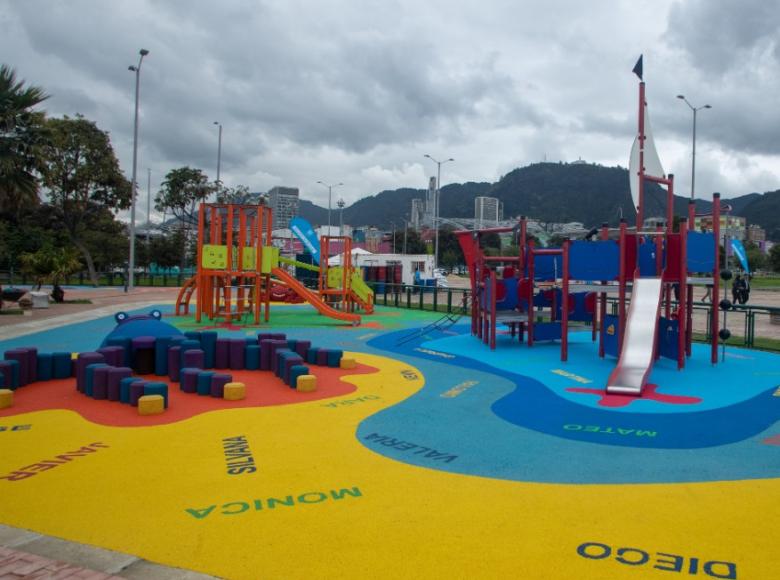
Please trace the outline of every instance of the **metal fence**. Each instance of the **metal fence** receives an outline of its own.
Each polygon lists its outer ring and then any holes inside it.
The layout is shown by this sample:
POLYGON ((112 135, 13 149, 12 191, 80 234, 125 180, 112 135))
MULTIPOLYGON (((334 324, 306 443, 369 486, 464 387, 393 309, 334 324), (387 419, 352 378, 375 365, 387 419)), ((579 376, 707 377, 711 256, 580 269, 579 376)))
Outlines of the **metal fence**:
MULTIPOLYGON (((179 287, 192 275, 188 274, 136 274, 134 280, 135 286, 179 287)), ((6 286, 19 285, 25 286, 35 284, 35 280, 21 273, 0 272, 0 285, 6 286)), ((123 286, 127 283, 124 273, 98 273, 98 286, 123 286)), ((60 286, 93 286, 87 272, 81 272, 67 277, 60 281, 60 286)))

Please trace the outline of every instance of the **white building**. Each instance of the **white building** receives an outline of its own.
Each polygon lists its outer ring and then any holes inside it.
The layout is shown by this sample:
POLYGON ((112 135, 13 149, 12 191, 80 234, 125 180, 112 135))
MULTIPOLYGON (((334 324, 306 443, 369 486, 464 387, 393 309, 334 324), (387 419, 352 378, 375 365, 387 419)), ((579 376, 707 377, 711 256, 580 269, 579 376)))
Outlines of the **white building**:
POLYGON ((501 220, 501 203, 497 198, 480 196, 475 198, 475 225, 476 229, 480 229, 496 227, 501 220))

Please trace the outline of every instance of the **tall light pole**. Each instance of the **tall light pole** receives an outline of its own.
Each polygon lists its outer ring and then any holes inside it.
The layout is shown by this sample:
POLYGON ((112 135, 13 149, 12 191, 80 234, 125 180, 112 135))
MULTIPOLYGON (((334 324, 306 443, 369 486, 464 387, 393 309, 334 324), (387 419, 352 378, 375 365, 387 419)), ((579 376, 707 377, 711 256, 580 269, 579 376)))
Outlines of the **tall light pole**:
POLYGON ((340 182, 339 183, 330 185, 325 183, 322 181, 317 181, 317 183, 322 185, 328 188, 329 193, 328 200, 328 235, 330 235, 331 221, 332 197, 332 190, 334 187, 343 186, 344 184, 340 182))
POLYGON ((337 202, 337 206, 339 209, 339 236, 343 236, 343 209, 345 205, 345 201, 341 198, 337 202))
POLYGON ((213 124, 218 126, 218 148, 217 167, 216 184, 218 188, 221 186, 220 176, 221 166, 221 159, 222 137, 222 132, 223 128, 220 122, 214 120, 213 124))
POLYGON ((130 65, 127 69, 135 73, 136 80, 135 85, 135 106, 134 129, 133 156, 132 172, 131 193, 132 194, 131 205, 130 240, 128 275, 128 281, 127 285, 128 291, 132 291, 134 287, 135 251, 135 212, 137 188, 137 156, 139 113, 140 77, 141 66, 144 56, 148 55, 149 51, 141 48, 139 52, 140 56, 137 66, 130 65))
POLYGON ((149 167, 147 170, 148 174, 147 189, 147 220, 146 235, 147 253, 149 249, 148 247, 150 239, 150 230, 151 220, 150 216, 151 206, 151 170, 149 167))
POLYGON ((438 268, 439 238, 439 209, 440 185, 441 165, 448 162, 454 161, 454 159, 450 158, 443 161, 439 161, 427 154, 423 156, 437 164, 437 177, 435 198, 434 205, 435 248, 434 261, 434 269, 438 268))
POLYGON ((691 189, 691 200, 694 200, 695 192, 695 170, 696 148, 696 130, 697 112, 700 110, 713 108, 708 104, 698 107, 693 107, 683 94, 679 94, 676 98, 683 100, 693 112, 692 146, 692 166, 691 189))

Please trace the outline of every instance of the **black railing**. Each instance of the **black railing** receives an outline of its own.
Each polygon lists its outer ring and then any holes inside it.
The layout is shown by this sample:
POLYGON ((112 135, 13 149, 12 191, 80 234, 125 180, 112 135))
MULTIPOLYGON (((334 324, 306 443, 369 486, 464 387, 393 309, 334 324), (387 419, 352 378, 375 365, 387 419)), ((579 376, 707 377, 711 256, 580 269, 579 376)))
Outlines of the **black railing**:
MULTIPOLYGON (((179 287, 189 278, 190 274, 136 274, 134 280, 135 286, 179 287)), ((26 286, 35 284, 35 280, 31 277, 21 273, 0 272, 0 286, 12 286, 17 285, 26 286)), ((111 272, 98 274, 98 286, 124 286, 126 282, 125 274, 111 272)), ((61 286, 93 286, 87 272, 81 272, 69 276, 60 281, 61 286)))

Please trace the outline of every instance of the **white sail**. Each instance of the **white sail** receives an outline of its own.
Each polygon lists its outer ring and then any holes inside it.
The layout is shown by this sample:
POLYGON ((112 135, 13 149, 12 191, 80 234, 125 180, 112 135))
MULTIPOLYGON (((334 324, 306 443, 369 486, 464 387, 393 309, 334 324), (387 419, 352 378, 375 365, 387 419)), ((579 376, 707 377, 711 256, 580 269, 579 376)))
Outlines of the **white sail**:
MULTIPOLYGON (((648 107, 645 104, 644 111, 644 126, 645 140, 643 149, 644 155, 644 175, 653 177, 665 178, 665 174, 656 149, 649 121, 648 107)), ((640 149, 638 135, 634 141, 631 150, 629 164, 629 171, 630 187, 633 203, 636 208, 639 204, 639 159, 640 149)))

